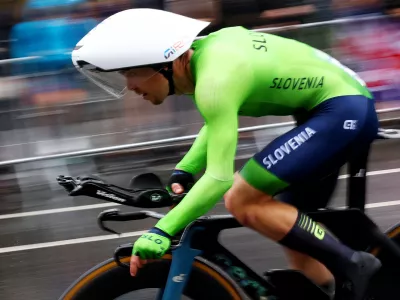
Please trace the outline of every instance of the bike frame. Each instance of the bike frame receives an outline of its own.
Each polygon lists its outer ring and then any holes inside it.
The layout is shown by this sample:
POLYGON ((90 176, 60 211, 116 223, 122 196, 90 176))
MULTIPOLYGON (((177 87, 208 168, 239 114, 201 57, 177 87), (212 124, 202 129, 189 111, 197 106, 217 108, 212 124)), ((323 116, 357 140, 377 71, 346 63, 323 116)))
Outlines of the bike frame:
MULTIPOLYGON (((160 291, 157 300, 176 300, 180 299, 187 282, 191 267, 195 257, 199 256, 215 264, 222 269, 253 299, 257 299, 273 288, 270 283, 251 269, 218 242, 218 236, 221 230, 243 226, 230 216, 213 216, 197 220, 188 226, 185 230, 178 245, 172 251, 172 263, 165 289, 160 291)), ((367 164, 370 150, 366 148, 364 153, 360 153, 357 157, 348 162, 348 174, 347 203, 348 209, 342 210, 324 210, 308 213, 315 221, 323 223, 344 243, 356 250, 366 250, 376 246, 383 246, 395 256, 400 259, 400 248, 381 231, 374 222, 364 214, 366 198, 367 164)))
MULTIPOLYGON (((270 271, 271 280, 266 280, 255 272, 227 249, 219 243, 218 238, 221 231, 227 229, 242 227, 232 216, 228 215, 212 216, 198 219, 187 227, 181 237, 179 244, 172 248, 172 262, 165 289, 160 291, 157 299, 168 300, 180 299, 188 279, 194 259, 197 255, 221 268, 251 299, 258 299, 262 296, 279 295, 285 287, 290 286, 300 294, 314 294, 309 299, 324 299, 327 295, 299 272, 290 270, 270 271)), ((349 209, 335 210, 331 209, 312 212, 307 214, 313 219, 326 225, 332 233, 336 235, 341 241, 353 249, 359 251, 371 250, 376 247, 382 247, 400 261, 400 249, 391 239, 381 232, 377 225, 358 209, 349 209)))
MULTIPOLYGON (((243 227, 232 215, 202 216, 187 226, 181 235, 175 236, 173 240, 179 239, 179 244, 171 246, 172 261, 165 288, 159 292, 157 299, 168 300, 180 299, 188 280, 195 257, 200 257, 212 263, 221 269, 252 299, 258 299, 262 296, 277 295, 285 299, 293 299, 292 295, 286 296, 294 291, 299 294, 310 295, 310 299, 325 299, 326 294, 299 272, 291 270, 275 270, 268 272, 268 280, 256 273, 217 241, 222 230, 243 227)), ((380 231, 376 224, 364 214, 364 210, 366 199, 366 180, 369 149, 365 149, 365 152, 360 154, 348 163, 349 175, 348 179, 347 200, 348 209, 325 209, 306 213, 314 220, 323 224, 345 244, 354 249, 366 251, 381 247, 400 262, 400 249, 394 241, 380 231)), ((174 204, 169 193, 162 196, 165 192, 157 176, 153 174, 143 174, 146 175, 135 178, 133 184, 136 190, 123 188, 108 184, 99 179, 72 178, 68 176, 60 176, 57 180, 68 191, 70 196, 84 195, 114 202, 118 200, 129 206, 147 208, 166 207, 174 204), (154 194, 159 201, 153 202, 154 194), (99 197, 98 191, 103 191, 99 197)), ((163 215, 150 211, 138 211, 131 213, 120 213, 114 209, 100 213, 98 219, 100 228, 110 232, 117 233, 103 225, 105 221, 129 221, 143 219, 149 217, 160 219, 163 215)), ((114 259, 119 266, 129 266, 120 262, 119 258, 130 256, 132 251, 132 244, 118 246, 114 254, 114 259)), ((380 130, 381 136, 385 138, 400 138, 400 130, 380 130)), ((185 196, 180 195, 173 198, 185 196)))
POLYGON ((165 288, 158 295, 157 299, 170 300, 180 299, 187 282, 190 272, 192 264, 196 256, 200 256, 204 259, 213 263, 223 270, 245 291, 250 295, 258 292, 260 296, 266 293, 267 289, 270 285, 266 280, 252 270, 226 248, 219 243, 218 237, 221 230, 242 227, 231 215, 222 215, 220 216, 214 216, 198 219, 187 227, 183 233, 179 243, 172 250, 172 260, 171 267, 165 288))

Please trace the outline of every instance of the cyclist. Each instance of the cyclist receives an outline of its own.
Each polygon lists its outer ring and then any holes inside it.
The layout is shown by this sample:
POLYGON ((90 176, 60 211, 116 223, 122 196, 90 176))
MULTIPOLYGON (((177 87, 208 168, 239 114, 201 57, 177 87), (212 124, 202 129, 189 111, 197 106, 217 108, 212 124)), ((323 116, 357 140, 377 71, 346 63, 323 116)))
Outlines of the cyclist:
POLYGON ((78 43, 72 54, 72 59, 77 69, 99 86, 117 97, 123 96, 129 89, 153 104, 159 105, 171 94, 183 94, 191 96, 205 122, 190 150, 178 164, 172 174, 169 185, 176 194, 189 189, 185 198, 150 230, 135 242, 131 262, 131 273, 134 277, 146 260, 160 257, 170 248, 170 238, 195 219, 205 214, 223 197, 227 208, 242 224, 277 242, 285 248, 293 268, 299 269, 318 285, 330 284, 335 279, 337 298, 361 300, 369 281, 381 266, 378 259, 368 253, 355 251, 339 242, 306 214, 309 210, 325 207, 335 186, 339 170, 349 158, 367 153, 377 133, 378 121, 372 96, 361 79, 353 72, 328 55, 303 43, 269 34, 253 32, 241 27, 225 28, 210 34, 203 39, 194 39, 209 23, 164 11, 149 9, 131 9, 114 14, 96 27, 78 43), (298 122, 296 127, 277 138, 249 160, 239 172, 234 173, 234 160, 238 136, 238 116, 258 117, 267 115, 293 115, 298 122), (194 176, 205 169, 204 175, 194 184, 194 176))

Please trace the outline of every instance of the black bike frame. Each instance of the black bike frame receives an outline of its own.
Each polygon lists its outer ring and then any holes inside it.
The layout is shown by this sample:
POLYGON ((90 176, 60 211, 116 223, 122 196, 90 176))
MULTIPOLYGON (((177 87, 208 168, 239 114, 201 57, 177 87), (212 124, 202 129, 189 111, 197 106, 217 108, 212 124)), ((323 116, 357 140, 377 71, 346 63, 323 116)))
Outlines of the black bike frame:
POLYGON ((250 296, 254 299, 259 299, 260 296, 267 295, 268 289, 272 287, 266 280, 252 270, 239 259, 218 242, 218 237, 221 230, 233 228, 242 227, 232 216, 228 215, 217 216, 204 217, 197 220, 188 226, 183 233, 178 245, 174 246, 171 252, 173 258, 166 286, 158 295, 158 299, 166 299, 171 300, 180 299, 187 282, 188 275, 195 257, 199 256, 213 263, 222 269, 250 296))
POLYGON ((348 163, 348 168, 349 176, 347 182, 347 204, 349 208, 354 208, 358 209, 363 212, 365 211, 366 195, 367 169, 368 160, 369 156, 369 148, 365 149, 364 153, 360 153, 357 157, 352 158, 348 163))
MULTIPOLYGON (((274 286, 247 266, 227 249, 219 243, 218 238, 221 231, 227 229, 242 227, 232 216, 224 215, 200 218, 187 227, 179 243, 172 251, 173 259, 167 283, 165 289, 159 294, 158 299, 165 299, 172 300, 179 299, 185 287, 187 275, 190 271, 191 266, 195 256, 199 256, 213 263, 223 270, 253 299, 260 299, 261 296, 276 295, 279 291, 278 287, 274 286)), ((364 214, 366 199, 367 163, 370 149, 367 150, 348 162, 348 168, 349 174, 347 191, 347 203, 348 209, 342 210, 321 210, 307 214, 316 221, 322 223, 344 243, 355 250, 366 250, 380 245, 385 248, 392 254, 400 260, 400 248, 379 229, 377 225, 364 214)), ((309 285, 296 285, 296 292, 301 293, 297 288, 306 290, 319 299, 324 299, 320 290, 309 281, 309 285)), ((284 284, 291 286, 292 282, 287 282, 291 271, 289 270, 282 276, 285 280, 284 284)), ((298 275, 294 281, 301 279, 298 275)), ((306 281, 306 277, 300 275, 306 281)))
MULTIPOLYGON (((258 299, 262 296, 274 295, 284 297, 288 286, 294 289, 299 294, 309 295, 310 299, 324 299, 327 295, 299 272, 289 270, 275 271, 270 272, 271 280, 266 280, 255 272, 227 249, 219 243, 219 235, 222 230, 243 227, 232 216, 228 215, 203 217, 190 224, 185 230, 178 245, 174 246, 172 250, 172 263, 165 289, 159 294, 158 299, 169 300, 180 299, 184 289, 195 257, 199 256, 213 263, 224 271, 236 282, 251 299, 258 299), (275 278, 276 284, 271 284, 275 278)), ((374 222, 367 217, 363 212, 357 209, 347 209, 343 210, 322 210, 307 214, 314 220, 322 223, 343 242, 355 250, 366 250, 372 247, 383 247, 400 260, 400 248, 381 231, 374 222)))
MULTIPOLYGON (((220 231, 243 226, 230 215, 217 216, 202 217, 187 226, 180 237, 178 245, 171 247, 172 258, 171 267, 166 285, 158 295, 158 299, 169 300, 180 299, 185 287, 195 257, 201 257, 213 263, 224 271, 253 299, 260 299, 261 296, 285 294, 286 290, 294 289, 298 294, 310 295, 310 299, 324 299, 324 295, 321 290, 309 281, 299 272, 289 270, 271 271, 268 281, 253 271, 227 249, 218 242, 220 231)), ((400 261, 400 248, 379 229, 376 224, 364 214, 366 198, 366 180, 369 149, 365 149, 364 153, 359 154, 348 163, 349 174, 347 191, 347 204, 350 209, 340 210, 322 210, 307 213, 312 219, 323 224, 344 243, 356 250, 367 250, 368 248, 380 246, 386 249, 400 261)), ((102 221, 111 220, 123 221, 141 219, 148 217, 160 218, 162 216, 153 212, 135 212, 121 215, 117 212, 102 212, 102 221)), ((73 178, 60 177, 59 182, 73 195, 77 195, 81 187, 77 185, 73 178)), ((115 259, 120 266, 119 257, 124 256, 129 256, 132 250, 132 244, 121 246, 116 250, 115 259)), ((136 193, 134 197, 126 196, 130 200, 122 204, 138 207, 140 196, 137 192, 130 191, 136 193)), ((97 183, 91 182, 99 188, 103 188, 104 183, 97 183)), ((149 196, 154 196, 150 186, 149 196)), ((112 232, 101 223, 102 228, 112 232)), ((159 204, 153 204, 157 207, 165 207, 159 204)), ((108 196, 104 200, 111 201, 108 196)), ((141 207, 148 207, 147 203, 141 207)), ((108 189, 113 186, 107 185, 108 189)))

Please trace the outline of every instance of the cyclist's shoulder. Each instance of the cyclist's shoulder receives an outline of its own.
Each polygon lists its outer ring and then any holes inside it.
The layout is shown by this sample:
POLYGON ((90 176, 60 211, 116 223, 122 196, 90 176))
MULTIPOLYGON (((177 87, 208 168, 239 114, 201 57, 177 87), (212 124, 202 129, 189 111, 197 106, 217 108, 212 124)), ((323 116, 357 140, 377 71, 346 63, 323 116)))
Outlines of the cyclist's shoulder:
POLYGON ((243 27, 239 26, 235 27, 227 27, 211 33, 205 37, 194 42, 191 47, 195 52, 201 54, 204 58, 204 56, 215 57, 224 53, 232 53, 239 54, 245 47, 243 43, 244 39, 248 40, 249 30, 243 27))
POLYGON ((214 40, 212 41, 228 40, 232 39, 234 40, 249 33, 251 31, 241 26, 234 26, 232 27, 225 27, 223 28, 210 33, 202 39, 200 40, 207 41, 214 40))
POLYGON ((217 77, 221 79, 228 77, 229 73, 242 69, 241 73, 248 63, 250 58, 248 52, 244 51, 240 41, 240 32, 247 29, 239 27, 232 27, 219 30, 219 31, 212 33, 202 40, 198 40, 193 44, 192 48, 194 51, 191 60, 191 66, 196 74, 196 78, 203 76, 210 77, 213 73, 213 77, 217 77), (236 36, 236 41, 234 38, 235 32, 239 32, 236 36))

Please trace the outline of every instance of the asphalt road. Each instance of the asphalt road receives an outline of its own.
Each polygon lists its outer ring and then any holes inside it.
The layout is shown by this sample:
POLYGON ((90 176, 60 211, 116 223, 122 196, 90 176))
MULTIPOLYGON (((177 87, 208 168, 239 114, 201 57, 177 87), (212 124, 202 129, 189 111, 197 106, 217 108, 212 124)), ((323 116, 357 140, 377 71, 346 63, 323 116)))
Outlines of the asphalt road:
MULTIPOLYGON (((138 237, 119 238, 104 240, 103 236, 109 234, 99 229, 95 219, 102 210, 117 207, 123 210, 136 210, 119 206, 105 206, 113 204, 85 197, 70 198, 62 189, 49 190, 46 186, 22 193, 2 196, 0 206, 0 299, 11 300, 33 299, 48 300, 57 299, 68 286, 79 276, 88 269, 111 256, 118 245, 133 241, 138 237), (98 237, 96 241, 88 241, 88 237, 98 237)), ((368 209, 367 214, 384 230, 400 220, 400 200, 400 185, 400 141, 377 141, 373 148, 369 167, 370 175, 368 179, 368 203, 376 206, 368 209)), ((222 242, 257 272, 261 273, 271 268, 281 268, 286 266, 286 262, 278 246, 248 229, 241 228, 227 231, 222 234, 222 242)), ((104 179, 111 181, 116 184, 126 185, 132 176, 143 172, 153 171, 166 180, 171 166, 165 165, 157 168, 136 169, 129 172, 104 175, 104 179)), ((114 227, 121 232, 134 232, 148 229, 156 220, 143 220, 118 225, 114 227)), ((330 205, 334 207, 345 205, 346 181, 341 179, 330 205)), ((211 213, 226 213, 223 203, 218 203, 211 213)), ((237 164, 238 168, 245 160, 239 159, 237 164)), ((159 212, 166 212, 160 208, 159 212)))

